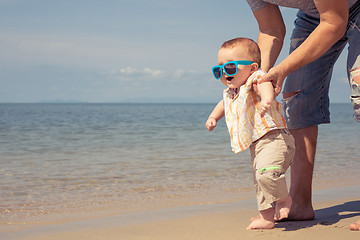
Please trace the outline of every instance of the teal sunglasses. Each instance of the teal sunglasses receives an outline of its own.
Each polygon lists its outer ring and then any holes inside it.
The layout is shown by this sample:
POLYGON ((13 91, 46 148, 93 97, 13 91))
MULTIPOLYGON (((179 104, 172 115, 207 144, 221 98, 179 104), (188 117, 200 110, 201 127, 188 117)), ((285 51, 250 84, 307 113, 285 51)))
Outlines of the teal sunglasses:
POLYGON ((238 69, 237 66, 240 65, 250 65, 255 62, 247 60, 240 60, 238 61, 231 61, 226 63, 222 65, 218 65, 213 67, 212 70, 213 74, 216 79, 220 79, 222 77, 223 71, 229 76, 233 76, 237 74, 238 69))

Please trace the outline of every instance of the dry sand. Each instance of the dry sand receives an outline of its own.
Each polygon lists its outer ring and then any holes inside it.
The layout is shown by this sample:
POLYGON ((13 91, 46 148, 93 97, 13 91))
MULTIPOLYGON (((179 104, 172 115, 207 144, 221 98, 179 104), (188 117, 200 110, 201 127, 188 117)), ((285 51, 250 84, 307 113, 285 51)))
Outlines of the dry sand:
POLYGON ((314 191, 314 205, 316 212, 316 219, 312 221, 294 221, 277 223, 274 230, 246 230, 250 217, 257 215, 255 199, 226 203, 179 207, 116 215, 112 216, 58 224, 51 224, 25 229, 0 233, 0 239, 13 240, 81 240, 110 240, 114 239, 121 240, 189 240, 254 239, 289 239, 296 240, 325 239, 329 240, 334 239, 360 239, 360 231, 349 231, 349 225, 360 218, 360 185, 314 191))

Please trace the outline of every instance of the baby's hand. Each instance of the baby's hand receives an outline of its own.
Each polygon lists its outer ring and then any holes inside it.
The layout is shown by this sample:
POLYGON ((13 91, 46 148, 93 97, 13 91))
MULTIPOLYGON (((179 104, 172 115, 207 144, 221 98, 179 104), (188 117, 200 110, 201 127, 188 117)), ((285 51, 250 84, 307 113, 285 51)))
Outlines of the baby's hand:
POLYGON ((206 127, 208 131, 212 131, 216 126, 217 125, 217 121, 213 118, 208 118, 208 120, 206 122, 206 127))
POLYGON ((269 109, 271 105, 271 101, 267 101, 264 100, 260 101, 258 108, 259 112, 262 118, 264 115, 269 109))

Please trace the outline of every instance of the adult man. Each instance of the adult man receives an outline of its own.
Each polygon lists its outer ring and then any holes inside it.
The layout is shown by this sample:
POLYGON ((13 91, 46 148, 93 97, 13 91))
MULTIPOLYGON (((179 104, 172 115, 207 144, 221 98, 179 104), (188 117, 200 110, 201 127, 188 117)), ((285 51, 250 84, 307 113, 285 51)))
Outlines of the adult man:
MULTIPOLYGON (((290 214, 288 219, 305 220, 314 219, 314 211, 312 205, 312 181, 318 130, 318 124, 329 123, 329 101, 328 92, 333 66, 341 52, 347 43, 349 44, 348 61, 348 75, 352 90, 351 97, 354 109, 354 119, 360 122, 360 18, 360 0, 247 0, 259 25, 258 43, 262 53, 261 68, 269 73, 264 76, 268 81, 272 81, 277 95, 280 93, 284 79, 287 78, 284 88, 284 110, 288 126, 295 139, 296 149, 294 161, 291 167, 291 179, 290 194, 293 198, 293 203, 290 214), (281 13, 278 6, 290 7, 299 9, 291 39, 290 55, 277 65, 273 67, 282 47, 285 34, 285 27, 281 13)), ((360 220, 350 227, 354 230, 360 230, 360 220)))

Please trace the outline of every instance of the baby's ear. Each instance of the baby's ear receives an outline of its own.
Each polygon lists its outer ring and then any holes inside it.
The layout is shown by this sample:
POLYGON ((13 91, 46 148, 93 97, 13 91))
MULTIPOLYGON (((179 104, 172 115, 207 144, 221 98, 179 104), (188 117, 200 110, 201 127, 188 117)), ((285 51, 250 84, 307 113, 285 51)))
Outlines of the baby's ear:
POLYGON ((259 65, 258 64, 254 62, 254 63, 251 64, 251 71, 252 73, 258 70, 259 69, 259 65))

